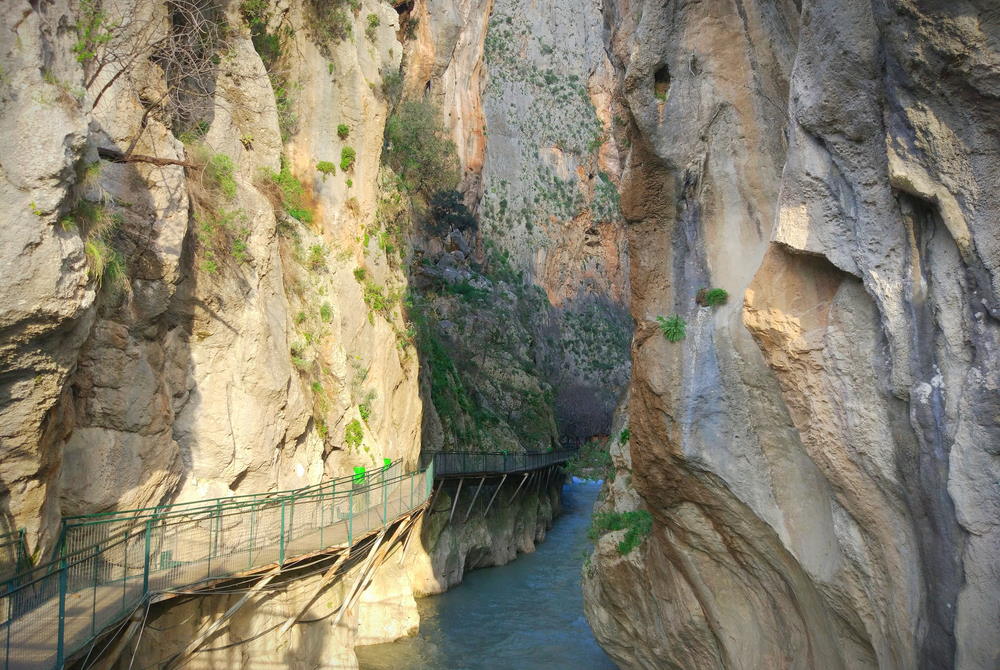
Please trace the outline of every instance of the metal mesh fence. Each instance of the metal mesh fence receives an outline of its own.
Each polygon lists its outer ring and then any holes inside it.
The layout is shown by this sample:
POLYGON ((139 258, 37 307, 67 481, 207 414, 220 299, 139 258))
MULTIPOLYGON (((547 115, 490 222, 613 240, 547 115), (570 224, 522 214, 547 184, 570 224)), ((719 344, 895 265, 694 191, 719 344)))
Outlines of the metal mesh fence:
POLYGON ((3 670, 59 668, 68 656, 86 645, 97 635, 140 605, 150 593, 182 589, 200 582, 233 576, 339 545, 347 545, 424 503, 430 495, 434 476, 432 463, 425 471, 398 475, 398 464, 361 477, 353 476, 294 491, 250 496, 68 519, 64 528, 62 550, 56 561, 21 572, 9 581, 7 591, 0 596, 0 634, 5 643, 3 670))

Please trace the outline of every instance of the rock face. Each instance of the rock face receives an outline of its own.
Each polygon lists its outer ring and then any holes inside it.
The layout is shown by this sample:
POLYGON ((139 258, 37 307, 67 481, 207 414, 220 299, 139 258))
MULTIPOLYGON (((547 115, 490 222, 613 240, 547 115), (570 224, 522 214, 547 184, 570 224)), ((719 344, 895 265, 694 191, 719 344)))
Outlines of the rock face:
POLYGON ((993 566, 1000 555, 1000 511, 997 401, 1000 382, 997 224, 1000 87, 1000 14, 986 3, 837 2, 614 3, 605 8, 621 98, 629 108, 632 145, 621 187, 631 263, 631 310, 637 322, 629 409, 631 440, 603 505, 621 511, 641 506, 653 513, 654 530, 639 549, 620 557, 610 534, 600 541, 585 580, 588 616, 600 641, 623 668, 995 668, 1000 661, 1000 581, 993 566), (686 320, 686 339, 674 345, 661 336, 654 317, 675 314, 686 320), (726 305, 703 308, 695 297, 705 287, 723 287, 731 295, 726 305))

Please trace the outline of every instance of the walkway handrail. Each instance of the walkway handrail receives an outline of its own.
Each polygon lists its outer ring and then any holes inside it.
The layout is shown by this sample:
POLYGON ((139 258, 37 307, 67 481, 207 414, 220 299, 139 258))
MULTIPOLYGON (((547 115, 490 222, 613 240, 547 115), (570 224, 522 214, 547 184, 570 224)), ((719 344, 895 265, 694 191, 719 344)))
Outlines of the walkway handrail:
POLYGON ((108 523, 66 525, 67 532, 81 528, 79 539, 69 536, 58 559, 17 575, 0 596, 0 640, 5 641, 0 666, 3 670, 60 668, 65 660, 145 601, 153 593, 183 589, 196 584, 254 571, 264 566, 285 563, 287 559, 346 544, 389 523, 426 502, 433 488, 433 462, 426 470, 396 475, 389 467, 362 477, 356 475, 290 491, 242 496, 232 505, 229 499, 213 499, 214 504, 197 506, 187 504, 121 512, 107 518, 108 523))
POLYGON ((568 461, 576 453, 571 450, 557 450, 548 452, 522 452, 518 453, 502 452, 442 451, 426 452, 421 455, 421 465, 434 464, 435 476, 500 474, 529 471, 568 461))

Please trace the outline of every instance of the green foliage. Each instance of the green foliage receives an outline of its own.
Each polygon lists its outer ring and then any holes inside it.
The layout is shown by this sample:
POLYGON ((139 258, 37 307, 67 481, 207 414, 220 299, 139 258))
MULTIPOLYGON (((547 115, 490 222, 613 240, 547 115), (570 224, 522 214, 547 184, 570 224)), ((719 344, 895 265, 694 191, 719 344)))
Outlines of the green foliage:
POLYGON ((363 285, 363 299, 365 303, 372 311, 381 313, 387 316, 394 304, 394 300, 385 293, 385 288, 367 279, 363 285))
POLYGON ((289 216, 303 223, 310 224, 313 220, 313 212, 306 206, 305 195, 305 187, 290 171, 286 161, 282 159, 280 172, 276 173, 272 172, 268 174, 269 178, 279 189, 281 196, 281 204, 289 216))
POLYGON ((668 318, 661 316, 656 318, 662 333, 667 340, 671 342, 678 342, 684 339, 686 334, 686 323, 684 319, 678 315, 674 315, 668 318))
POLYGON ((475 230, 477 223, 475 218, 464 203, 461 193, 453 189, 436 191, 430 198, 430 211, 433 223, 430 227, 435 233, 443 235, 453 228, 460 231, 475 230))
POLYGON ((328 323, 332 321, 332 309, 329 303, 323 303, 319 311, 321 320, 325 323, 328 323))
POLYGON ((377 14, 370 13, 367 17, 366 37, 371 41, 375 41, 377 34, 377 29, 380 24, 380 20, 377 14))
POLYGON ((663 91, 659 90, 655 90, 654 93, 655 98, 660 101, 666 101, 667 97, 667 93, 664 89, 663 91))
POLYGON ((619 443, 622 445, 626 444, 630 439, 630 432, 629 428, 624 428, 619 435, 619 443))
POLYGON ((116 290, 120 290, 126 287, 128 282, 124 257, 100 235, 84 241, 84 249, 88 262, 88 275, 95 280, 99 289, 106 286, 116 290))
POLYGON ((608 442, 604 440, 592 439, 582 445, 578 451, 567 463, 567 471, 573 476, 588 479, 598 480, 611 478, 613 467, 608 442))
POLYGON ((205 208, 195 217, 196 235, 200 247, 204 252, 204 261, 201 268, 214 275, 219 269, 218 255, 229 255, 241 264, 250 260, 247 242, 250 232, 246 225, 239 225, 247 220, 243 210, 218 210, 205 208))
POLYGON ((320 269, 325 266, 326 258, 326 250, 322 244, 314 244, 309 247, 308 266, 314 270, 320 269))
POLYGON ((356 419, 352 419, 347 425, 345 429, 345 434, 344 441, 348 448, 353 451, 359 448, 363 442, 364 432, 361 422, 356 419))
POLYGON ((237 186, 234 176, 235 168, 232 160, 227 154, 213 154, 208 160, 204 169, 204 175, 211 187, 221 192, 227 199, 231 200, 236 196, 237 186))
POLYGON ((318 394, 323 392, 323 388, 321 382, 315 381, 310 384, 310 387, 313 392, 318 394))
POLYGON ((489 298, 490 294, 488 290, 476 287, 466 280, 445 284, 445 288, 451 293, 460 297, 470 302, 482 302, 489 298))
POLYGON ((458 161, 454 143, 449 139, 441 122, 439 109, 429 102, 407 101, 402 103, 386 124, 385 136, 386 142, 386 162, 401 178, 407 189, 418 191, 428 196, 438 191, 454 189, 458 182, 458 161))
POLYGON ((78 62, 85 63, 96 58, 98 49, 113 39, 113 31, 117 26, 108 22, 106 15, 100 11, 98 0, 80 0, 80 16, 75 26, 78 38, 72 48, 78 62))
POLYGON ((358 406, 360 416, 365 423, 369 423, 368 422, 372 414, 371 400, 367 398, 358 406))
POLYGON ((707 306, 718 306, 726 303, 728 299, 728 293, 725 289, 719 288, 706 289, 699 290, 696 300, 700 305, 707 306))
POLYGON ((346 185, 349 189, 350 188, 353 186, 353 180, 349 178, 346 181, 346 185))
POLYGON ((346 140, 348 138, 350 131, 348 125, 342 123, 337 125, 337 133, 338 137, 342 140, 346 140))
POLYGON ((307 17, 307 23, 319 47, 329 56, 333 56, 333 49, 337 43, 352 35, 352 20, 348 10, 356 12, 360 9, 360 2, 356 0, 307 0, 305 6, 307 17))
POLYGON ((322 174, 324 181, 327 176, 336 174, 336 168, 335 164, 329 161, 319 161, 316 165, 316 169, 322 174))
POLYGON ((352 147, 346 146, 342 148, 341 153, 340 167, 342 171, 346 172, 352 169, 356 158, 356 152, 352 147))
POLYGON ((622 530, 626 531, 624 538, 618 543, 617 548, 620 555, 626 555, 639 546, 652 530, 652 516, 647 510, 636 510, 621 513, 617 512, 600 512, 594 515, 591 527, 588 532, 588 537, 594 541, 607 532, 622 530))
POLYGON ((381 88, 382 93, 386 100, 393 104, 398 100, 402 92, 403 84, 403 75, 401 71, 394 69, 389 69, 383 76, 381 88))
POLYGON ((359 268, 354 269, 353 274, 354 278, 360 283, 365 281, 367 274, 366 268, 359 268))
POLYGON ((308 319, 307 315, 305 311, 299 311, 296 316, 294 320, 297 325, 304 323, 308 319))

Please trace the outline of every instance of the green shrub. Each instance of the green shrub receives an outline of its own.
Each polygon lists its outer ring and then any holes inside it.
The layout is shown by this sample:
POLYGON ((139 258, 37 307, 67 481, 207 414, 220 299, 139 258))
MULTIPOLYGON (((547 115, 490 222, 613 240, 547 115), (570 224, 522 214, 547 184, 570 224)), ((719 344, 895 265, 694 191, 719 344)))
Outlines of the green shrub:
POLYGON ((621 432, 619 436, 619 443, 623 445, 627 443, 630 439, 630 432, 629 428, 624 428, 621 432))
POLYGON ((663 334, 666 339, 671 342, 677 342, 685 338, 686 330, 686 322, 678 315, 674 315, 668 318, 659 315, 656 319, 663 334))
POLYGON ((305 196, 305 187, 290 171, 286 161, 282 159, 280 173, 269 172, 269 178, 278 188, 281 195, 281 204, 289 216, 303 223, 310 224, 313 220, 313 212, 306 207, 305 196))
POLYGON ((344 439, 347 446, 351 451, 358 449, 362 443, 364 435, 364 431, 361 423, 356 419, 352 419, 347 425, 345 429, 345 435, 344 439))
POLYGON ((301 324, 305 322, 307 318, 307 315, 305 311, 299 311, 295 318, 295 324, 301 324))
POLYGON ((342 140, 346 140, 348 138, 350 130, 347 124, 342 123, 337 125, 337 133, 338 137, 342 140))
POLYGON ((323 392, 322 384, 318 380, 311 383, 310 387, 313 392, 318 394, 323 392))
POLYGON ((367 16, 367 26, 365 32, 367 38, 371 41, 375 41, 377 34, 377 29, 381 23, 378 15, 372 13, 367 16))
POLYGON ((326 251, 322 244, 312 244, 309 249, 308 266, 312 269, 316 270, 325 266, 326 256, 326 251))
POLYGON ((607 532, 622 530, 626 531, 624 538, 618 543, 617 548, 619 554, 626 555, 639 546, 642 542, 652 531, 652 516, 647 510, 636 510, 622 513, 614 512, 600 512, 594 515, 588 537, 594 541, 607 532))
POLYGON ((728 293, 725 289, 719 288, 703 288, 697 293, 696 300, 701 306, 718 306, 726 303, 728 299, 728 293))
POLYGON ((358 407, 360 416, 365 423, 369 421, 372 411, 370 402, 366 399, 364 402, 360 403, 358 407))
POLYGON ((228 156, 224 154, 213 154, 205 166, 205 177, 212 186, 220 191, 227 199, 231 200, 235 197, 237 190, 237 185, 234 176, 235 169, 232 159, 228 156))
POLYGON ((436 191, 430 198, 430 210, 433 221, 431 228, 436 234, 443 235, 453 228, 460 231, 475 230, 477 225, 475 218, 464 203, 461 193, 453 189, 436 191))
POLYGON ((391 69, 384 74, 381 89, 383 95, 387 101, 394 104, 398 99, 402 92, 404 78, 401 72, 395 69, 391 69))
POLYGON ((336 169, 335 164, 329 161, 320 161, 316 164, 316 168, 323 176, 324 181, 327 176, 336 174, 336 169))
POLYGON ((113 37, 111 30, 116 27, 107 20, 106 15, 99 10, 100 4, 97 0, 80 0, 80 17, 76 23, 77 39, 72 48, 78 62, 85 63, 97 57, 97 50, 100 46, 109 42, 113 37))
POLYGON ((450 140, 440 120, 440 112, 432 103, 408 101, 402 103, 386 124, 386 161, 401 178, 403 184, 407 189, 420 191, 428 197, 437 191, 454 189, 459 179, 457 154, 454 143, 450 140))
POLYGON ((356 152, 352 147, 346 146, 342 148, 341 153, 340 167, 342 171, 346 172, 352 169, 356 158, 356 152))
POLYGON ((353 180, 349 178, 346 180, 346 184, 348 188, 351 188, 353 185, 353 180))
POLYGON ((360 283, 365 281, 367 274, 366 268, 359 268, 354 269, 353 274, 354 278, 360 283))
POLYGON ((332 321, 332 309, 329 303, 324 303, 320 308, 320 317, 323 322, 328 323, 332 321))

